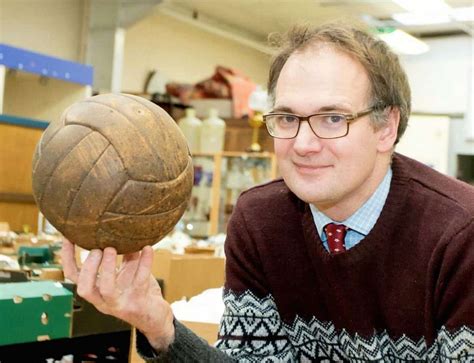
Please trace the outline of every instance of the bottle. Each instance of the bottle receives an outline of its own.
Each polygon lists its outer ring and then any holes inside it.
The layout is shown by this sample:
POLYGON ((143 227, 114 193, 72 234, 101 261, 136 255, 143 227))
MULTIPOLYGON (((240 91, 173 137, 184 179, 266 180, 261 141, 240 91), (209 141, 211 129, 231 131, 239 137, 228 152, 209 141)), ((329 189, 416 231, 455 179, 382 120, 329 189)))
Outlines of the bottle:
POLYGON ((202 121, 196 117, 195 110, 192 108, 187 108, 185 111, 185 117, 181 118, 178 122, 179 127, 183 133, 188 143, 189 148, 192 153, 198 153, 201 151, 200 146, 201 133, 202 125, 202 121))
POLYGON ((214 108, 210 108, 208 118, 203 121, 202 126, 200 143, 201 147, 201 152, 212 153, 218 153, 223 151, 224 145, 225 135, 225 131, 226 125, 224 120, 218 117, 218 111, 214 108))

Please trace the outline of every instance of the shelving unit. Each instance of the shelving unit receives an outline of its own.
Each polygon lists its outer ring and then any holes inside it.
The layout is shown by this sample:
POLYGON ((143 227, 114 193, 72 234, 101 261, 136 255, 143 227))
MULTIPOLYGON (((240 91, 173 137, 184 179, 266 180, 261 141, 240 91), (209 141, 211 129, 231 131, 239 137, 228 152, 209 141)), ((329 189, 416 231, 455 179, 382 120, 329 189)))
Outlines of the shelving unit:
POLYGON ((22 230, 24 224, 29 225, 31 229, 36 229, 38 211, 34 202, 31 185, 31 166, 33 153, 43 131, 51 121, 59 119, 62 113, 68 106, 77 101, 91 95, 92 91, 93 73, 92 67, 78 63, 38 53, 4 44, 0 44, 0 221, 8 221, 13 230, 22 230))
POLYGON ((195 153, 193 157, 195 172, 195 182, 191 199, 190 206, 184 216, 185 228, 190 235, 198 237, 205 237, 225 232, 227 218, 232 211, 227 209, 229 205, 233 206, 238 195, 242 191, 253 186, 277 178, 277 168, 275 156, 272 152, 253 153, 230 151, 225 151, 220 153, 195 153), (229 177, 231 167, 239 174, 229 177), (209 212, 203 212, 203 208, 209 212))

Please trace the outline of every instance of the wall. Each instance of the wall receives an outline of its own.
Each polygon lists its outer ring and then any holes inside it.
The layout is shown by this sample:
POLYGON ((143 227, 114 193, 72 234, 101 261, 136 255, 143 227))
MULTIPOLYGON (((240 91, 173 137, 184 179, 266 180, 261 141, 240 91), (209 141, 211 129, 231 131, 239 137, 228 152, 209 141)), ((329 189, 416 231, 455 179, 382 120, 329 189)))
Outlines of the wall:
POLYGON ((82 99, 88 95, 89 87, 53 79, 40 80, 39 76, 21 72, 7 73, 5 78, 4 107, 3 112, 6 114, 37 119, 50 122, 50 121, 59 120, 65 109, 78 100, 82 99))
POLYGON ((235 42, 222 38, 200 29, 180 22, 164 15, 158 14, 146 18, 128 29, 126 33, 124 56, 124 69, 122 83, 122 90, 133 92, 142 92, 147 73, 154 69, 161 71, 171 81, 193 83, 210 77, 214 72, 216 65, 230 66, 239 69, 256 83, 265 85, 269 66, 269 56, 235 42))
POLYGON ((85 0, 0 0, 0 42, 73 61, 79 61, 83 6, 85 0))
POLYGON ((469 97, 473 96, 470 90, 470 67, 473 61, 473 46, 472 39, 467 36, 457 36, 423 39, 430 47, 430 51, 422 55, 401 57, 402 63, 408 75, 412 91, 413 111, 437 113, 466 113, 469 97))
POLYGON ((472 73, 474 58, 474 42, 470 36, 451 36, 423 40, 430 46, 430 51, 424 54, 416 56, 402 56, 401 60, 409 79, 412 91, 412 112, 445 113, 452 113, 461 114, 462 118, 451 118, 449 130, 448 174, 455 177, 457 168, 457 154, 469 154, 474 155, 474 114, 473 110, 474 84, 472 73))

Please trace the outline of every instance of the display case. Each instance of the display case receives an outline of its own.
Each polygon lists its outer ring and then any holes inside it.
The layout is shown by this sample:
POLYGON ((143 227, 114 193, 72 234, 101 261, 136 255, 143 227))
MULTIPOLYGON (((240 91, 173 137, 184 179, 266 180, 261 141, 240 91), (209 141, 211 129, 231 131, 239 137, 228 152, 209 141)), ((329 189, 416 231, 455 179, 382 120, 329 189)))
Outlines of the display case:
POLYGON ((23 225, 28 225, 32 231, 36 229, 38 213, 32 194, 31 179, 31 168, 33 153, 43 131, 51 121, 59 119, 63 111, 70 105, 75 102, 91 95, 91 88, 93 80, 93 67, 74 62, 57 58, 4 44, 0 44, 0 221, 7 221, 15 232, 24 230, 23 225))
POLYGON ((211 154, 197 153, 193 155, 194 171, 194 184, 189 205, 182 219, 184 230, 191 236, 197 238, 203 238, 221 233, 225 233, 228 220, 236 203, 237 199, 241 192, 253 186, 264 183, 276 178, 277 174, 276 160, 274 154, 269 152, 255 153, 225 151, 221 153, 211 154))

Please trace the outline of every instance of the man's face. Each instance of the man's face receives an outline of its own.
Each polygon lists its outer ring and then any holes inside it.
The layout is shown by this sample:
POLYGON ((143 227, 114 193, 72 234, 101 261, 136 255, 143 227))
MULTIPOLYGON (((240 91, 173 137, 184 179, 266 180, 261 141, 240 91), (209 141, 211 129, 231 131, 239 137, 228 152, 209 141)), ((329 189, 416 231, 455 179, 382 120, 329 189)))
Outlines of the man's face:
MULTIPOLYGON (((302 122, 297 137, 293 139, 275 139, 274 144, 280 172, 289 188, 302 200, 314 204, 322 211, 345 208, 352 213, 371 195, 386 172, 386 166, 381 166, 380 151, 386 152, 386 145, 381 145, 383 129, 376 132, 370 123, 370 116, 365 116, 350 124, 348 136, 337 139, 319 139, 311 130, 307 122, 302 122)), ((275 111, 282 111, 304 116, 324 111, 332 111, 344 113, 360 112, 371 106, 368 102, 369 98, 370 83, 366 72, 362 65, 351 57, 328 46, 317 46, 291 55, 281 71, 275 90, 275 111)))

